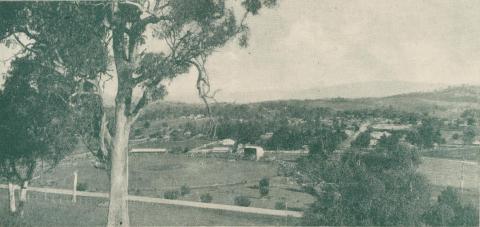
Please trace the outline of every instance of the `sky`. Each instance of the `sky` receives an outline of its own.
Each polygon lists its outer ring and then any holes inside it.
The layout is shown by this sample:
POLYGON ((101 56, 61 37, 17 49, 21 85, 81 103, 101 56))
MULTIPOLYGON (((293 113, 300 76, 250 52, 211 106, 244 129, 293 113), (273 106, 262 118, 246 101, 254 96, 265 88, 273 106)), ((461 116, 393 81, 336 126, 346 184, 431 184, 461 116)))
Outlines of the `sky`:
MULTIPOLYGON (((375 81, 405 81, 426 83, 457 84, 480 84, 480 5, 480 1, 447 0, 404 0, 400 1, 378 0, 361 0, 357 1, 337 0, 281 0, 277 9, 263 9, 258 16, 248 18, 251 34, 248 48, 240 48, 236 42, 231 42, 211 55, 208 59, 207 68, 213 90, 218 89, 222 92, 254 92, 274 90, 290 91, 342 84, 375 81)), ((169 99, 196 99, 195 86, 196 72, 192 70, 189 74, 182 75, 169 82, 169 99)), ((5 58, 5 48, 0 47, 0 59, 5 58)), ((155 41, 148 46, 156 46, 155 41)))

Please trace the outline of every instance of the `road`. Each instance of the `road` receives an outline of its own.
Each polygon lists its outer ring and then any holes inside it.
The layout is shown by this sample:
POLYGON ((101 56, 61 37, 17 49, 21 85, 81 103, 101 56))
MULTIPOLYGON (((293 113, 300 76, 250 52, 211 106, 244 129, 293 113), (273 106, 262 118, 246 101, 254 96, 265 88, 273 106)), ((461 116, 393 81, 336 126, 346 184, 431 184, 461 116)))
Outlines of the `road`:
POLYGON ((363 132, 365 132, 370 124, 370 122, 365 122, 360 125, 359 130, 358 129, 355 133, 340 144, 339 147, 340 150, 344 150, 350 147, 352 142, 363 132))
MULTIPOLYGON (((287 217, 295 217, 299 218, 303 216, 303 213, 294 211, 266 209, 262 208, 248 207, 237 206, 221 204, 207 203, 195 202, 191 201, 173 200, 149 197, 128 195, 128 200, 130 201, 170 205, 183 206, 199 208, 221 210, 255 214, 276 216, 287 217)), ((45 193, 49 193, 65 195, 71 195, 73 194, 72 190, 51 188, 29 187, 28 190, 31 191, 45 193)), ((98 192, 91 192, 77 191, 77 196, 89 197, 98 198, 109 198, 108 193, 98 192)), ((8 189, 8 185, 0 184, 0 189, 8 189)))

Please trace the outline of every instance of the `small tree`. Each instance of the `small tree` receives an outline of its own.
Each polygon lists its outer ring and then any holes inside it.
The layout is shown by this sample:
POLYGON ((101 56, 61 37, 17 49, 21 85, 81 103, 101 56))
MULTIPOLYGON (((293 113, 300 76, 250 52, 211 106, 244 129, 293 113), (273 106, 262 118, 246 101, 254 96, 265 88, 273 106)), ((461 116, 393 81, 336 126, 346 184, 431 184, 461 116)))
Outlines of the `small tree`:
POLYGON ((468 126, 463 132, 463 136, 462 138, 465 145, 469 145, 472 144, 476 136, 476 127, 472 126, 468 126))
POLYGON ((269 179, 270 178, 265 177, 263 178, 259 181, 259 191, 261 196, 265 196, 268 195, 269 191, 270 184, 269 179))
POLYGON ((213 198, 212 197, 209 193, 204 193, 206 194, 202 194, 200 197, 200 201, 204 203, 209 203, 211 202, 213 198))
POLYGON ((187 185, 182 185, 180 189, 180 195, 182 196, 186 196, 184 195, 190 194, 191 190, 189 186, 187 185))
POLYGON ((242 206, 246 207, 250 206, 251 202, 249 198, 246 196, 240 195, 242 196, 236 196, 234 200, 234 204, 238 206, 242 206))
POLYGON ((169 199, 173 200, 177 199, 180 193, 179 191, 175 190, 169 190, 171 191, 167 191, 164 193, 164 197, 165 199, 169 199))

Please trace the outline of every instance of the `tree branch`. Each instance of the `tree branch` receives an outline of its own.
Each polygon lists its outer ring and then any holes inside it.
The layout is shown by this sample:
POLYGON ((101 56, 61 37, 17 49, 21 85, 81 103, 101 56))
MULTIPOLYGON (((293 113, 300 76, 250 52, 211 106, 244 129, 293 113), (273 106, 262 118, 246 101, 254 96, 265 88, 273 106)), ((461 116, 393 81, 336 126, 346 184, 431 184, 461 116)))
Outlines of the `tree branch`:
POLYGON ((38 53, 38 51, 36 51, 30 48, 21 41, 15 33, 12 34, 16 41, 25 49, 29 51, 34 53, 38 53))
POLYGON ((132 117, 132 122, 135 122, 138 117, 141 113, 143 108, 148 104, 147 91, 145 90, 142 95, 142 96, 137 103, 137 104, 131 114, 132 114, 133 118, 132 117))

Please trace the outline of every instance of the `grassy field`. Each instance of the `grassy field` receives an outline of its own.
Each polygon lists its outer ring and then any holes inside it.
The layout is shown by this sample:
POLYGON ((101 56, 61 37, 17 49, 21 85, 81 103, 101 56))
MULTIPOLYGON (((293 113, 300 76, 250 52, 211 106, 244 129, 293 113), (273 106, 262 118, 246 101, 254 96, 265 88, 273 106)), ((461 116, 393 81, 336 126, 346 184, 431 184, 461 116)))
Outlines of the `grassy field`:
MULTIPOLYGON (((277 167, 275 162, 234 160, 204 156, 189 157, 183 154, 131 154, 129 168, 129 194, 154 197, 163 197, 163 193, 168 190, 178 189, 183 185, 187 185, 192 188, 191 193, 178 199, 192 201, 198 201, 201 194, 208 193, 212 195, 214 203, 227 204, 232 205, 235 196, 244 195, 250 198, 252 202, 251 206, 256 207, 273 209, 276 201, 286 201, 291 210, 304 210, 314 199, 310 195, 302 193, 299 186, 283 177, 277 176, 277 167), (258 190, 254 187, 262 177, 269 177, 271 186, 269 196, 260 197, 258 190), (239 184, 226 186, 220 184, 235 184, 239 184), (208 186, 217 184, 221 186, 208 186)), ((148 204, 131 202, 130 214, 133 225, 154 225, 160 223, 165 225, 291 225, 298 220, 256 215, 184 207, 148 204)), ((70 202, 70 198, 48 194, 46 199, 44 194, 34 192, 30 192, 26 213, 25 222, 20 225, 43 226, 69 226, 73 225, 90 226, 104 225, 107 211, 107 200, 88 198, 80 198, 78 204, 74 205, 70 202)), ((61 188, 71 188, 73 180, 73 171, 77 170, 79 174, 79 182, 87 185, 87 191, 108 191, 108 179, 104 170, 93 168, 91 158, 83 156, 76 158, 68 159, 49 172, 45 173, 31 183, 35 186, 61 188)), ((424 174, 433 185, 432 191, 435 198, 446 186, 460 187, 461 164, 460 160, 453 160, 425 157, 418 171, 424 174)), ((478 164, 468 163, 464 167, 464 191, 462 198, 464 202, 478 205, 478 170, 478 164)), ((5 218, 8 212, 6 206, 7 193, 4 189, 0 194, 0 216, 5 218)))
POLYGON ((480 147, 476 146, 469 146, 467 147, 440 147, 436 149, 433 149, 422 151, 422 156, 438 158, 463 160, 461 159, 465 158, 465 160, 476 161, 480 160, 480 147))
MULTIPOLYGON (((228 160, 223 158, 205 157, 201 155, 194 157, 189 157, 183 154, 131 154, 129 162, 129 194, 153 197, 163 197, 164 192, 170 190, 178 190, 181 186, 186 185, 192 188, 191 193, 179 198, 183 200, 200 201, 200 194, 209 193, 213 198, 212 203, 233 205, 235 196, 244 195, 249 197, 252 202, 251 207, 274 209, 276 201, 285 201, 291 209, 301 210, 308 206, 313 201, 313 197, 308 194, 300 192, 299 186, 283 177, 277 176, 277 165, 273 162, 258 162, 242 160, 228 160), (270 191, 268 196, 261 197, 256 186, 262 177, 270 177, 270 191), (237 184, 232 186, 220 186, 223 184, 237 184)), ((96 191, 107 192, 109 188, 108 178, 105 172, 92 166, 91 159, 85 158, 80 158, 76 160, 65 161, 50 172, 32 182, 33 186, 61 188, 71 188, 73 180, 73 171, 78 170, 78 182, 87 185, 87 191, 96 191)))
MULTIPOLYGON (((447 186, 460 187, 460 184, 462 164, 461 161, 455 160, 442 159, 434 158, 424 158, 423 161, 418 170, 422 173, 425 174, 432 184, 440 186, 447 186)), ((468 163, 464 165, 464 188, 477 189, 479 184, 478 165, 472 163, 468 163)))
MULTIPOLYGON (((460 189, 462 163, 458 160, 454 160, 425 157, 418 170, 419 172, 424 174, 433 186, 432 189, 432 195, 435 197, 439 195, 442 190, 444 190, 447 186, 451 186, 460 189)), ((464 166, 464 191, 461 196, 464 203, 469 203, 475 206, 479 206, 479 179, 480 181, 479 172, 479 168, 478 164, 470 163, 466 163, 464 166)))
MULTIPOLYGON (((29 195, 29 200, 25 208, 25 215, 23 220, 12 217, 8 214, 6 190, 0 190, 0 226, 45 226, 105 226, 107 214, 106 200, 80 197, 75 205, 72 203, 69 197, 48 194, 46 198, 44 194, 32 192, 29 195)), ((221 226, 237 226, 241 225, 245 226, 276 225, 294 225, 300 220, 296 218, 277 217, 213 210, 174 206, 163 206, 141 203, 130 203, 129 207, 131 226, 202 226, 210 225, 221 226)))

